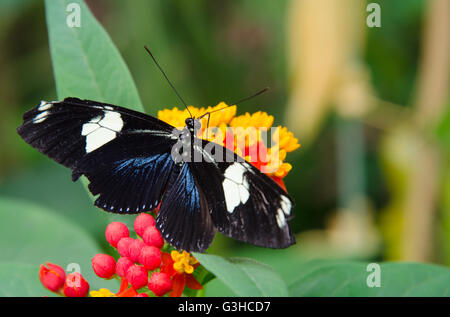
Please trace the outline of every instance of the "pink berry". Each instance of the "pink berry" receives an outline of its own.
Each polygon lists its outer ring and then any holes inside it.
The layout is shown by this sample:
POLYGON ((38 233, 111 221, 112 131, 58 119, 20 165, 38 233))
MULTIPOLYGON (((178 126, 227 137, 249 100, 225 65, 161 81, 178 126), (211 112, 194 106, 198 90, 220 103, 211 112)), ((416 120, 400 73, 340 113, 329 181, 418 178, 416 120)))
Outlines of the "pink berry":
POLYGON ((148 287, 155 295, 160 296, 162 296, 168 292, 172 289, 172 283, 168 274, 165 273, 155 272, 151 275, 148 285, 148 287))
POLYGON ((128 237, 129 235, 129 231, 125 224, 124 224, 120 222, 111 222, 107 227, 105 231, 106 241, 107 239, 108 243, 114 247, 117 247, 117 243, 124 237, 128 237))
POLYGON ((116 263, 113 257, 109 255, 103 254, 96 254, 92 260, 92 263, 93 269, 97 276, 108 279, 114 276, 116 269, 116 263))
POLYGON ((145 286, 148 282, 148 274, 147 269, 146 271, 144 267, 137 265, 132 265, 128 270, 126 274, 126 278, 128 281, 132 286, 136 290, 145 286))
POLYGON ((160 248, 164 245, 164 241, 161 235, 161 234, 156 227, 152 226, 153 227, 148 227, 145 231, 142 238, 145 243, 145 244, 159 248, 160 248))
POLYGON ((133 261, 132 261, 127 257, 121 257, 117 260, 116 267, 116 274, 121 277, 126 277, 126 274, 129 268, 134 265, 133 261))
POLYGON ((148 294, 144 293, 140 293, 134 296, 135 297, 149 297, 148 294))
POLYGON ((129 257, 133 262, 137 262, 139 261, 139 257, 142 249, 145 245, 145 244, 142 240, 138 239, 133 239, 135 240, 131 243, 130 244, 128 250, 129 257))
POLYGON ((148 270, 153 270, 157 268, 161 265, 161 251, 157 248, 153 246, 146 246, 142 248, 139 258, 139 263, 140 263, 148 270))
POLYGON ((130 244, 134 242, 136 240, 134 239, 129 237, 125 237, 121 239, 120 240, 117 244, 117 250, 119 254, 123 257, 129 257, 129 250, 130 244))
POLYGON ((148 227, 153 226, 155 225, 155 221, 154 217, 149 214, 145 213, 141 213, 140 215, 136 217, 134 224, 134 229, 136 233, 137 234, 142 237, 145 231, 148 227))

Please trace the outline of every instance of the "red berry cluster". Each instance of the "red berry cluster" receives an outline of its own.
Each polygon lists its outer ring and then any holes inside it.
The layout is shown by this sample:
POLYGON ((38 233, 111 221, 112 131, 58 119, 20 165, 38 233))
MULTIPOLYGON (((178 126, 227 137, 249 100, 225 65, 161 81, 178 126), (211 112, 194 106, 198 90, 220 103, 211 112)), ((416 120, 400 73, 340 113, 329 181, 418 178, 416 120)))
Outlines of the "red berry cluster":
MULTIPOLYGON (((180 253, 172 250, 172 254, 160 251, 164 245, 164 241, 159 231, 156 227, 154 217, 149 214, 143 213, 136 217, 134 224, 134 229, 138 238, 132 238, 126 225, 121 222, 113 222, 108 225, 105 231, 106 239, 111 246, 115 248, 120 256, 116 261, 113 256, 106 254, 96 254, 92 260, 92 266, 95 274, 101 278, 108 279, 116 277, 121 279, 121 286, 119 291, 115 294, 106 289, 90 292, 91 296, 148 297, 146 286, 155 296, 162 296, 171 291, 170 296, 181 296, 185 286, 197 290, 202 289, 202 285, 196 281, 192 274, 192 270, 199 265, 197 260, 190 258, 187 252, 180 253), (186 272, 183 265, 190 267, 186 272), (179 267, 175 270, 177 260, 179 267)), ((89 292, 89 285, 80 273, 65 274, 64 269, 57 265, 48 262, 46 267, 42 264, 39 274, 42 284, 48 289, 59 294, 71 297, 78 296, 87 296, 89 292)))
MULTIPOLYGON (((135 231, 139 237, 135 239, 130 237, 129 231, 125 224, 118 222, 113 222, 108 225, 105 232, 106 239, 110 245, 117 249, 120 256, 116 263, 112 256, 104 254, 97 254, 92 260, 94 272, 101 278, 111 278, 116 275, 126 280, 134 290, 138 290, 146 286, 157 296, 161 296, 172 290, 172 283, 168 274, 156 272, 152 272, 149 280, 149 272, 158 269, 161 265, 161 249, 164 245, 164 241, 160 233, 155 226, 155 219, 150 214, 142 213, 135 219, 134 226, 135 231)), ((145 296, 143 292, 141 295, 145 296)))

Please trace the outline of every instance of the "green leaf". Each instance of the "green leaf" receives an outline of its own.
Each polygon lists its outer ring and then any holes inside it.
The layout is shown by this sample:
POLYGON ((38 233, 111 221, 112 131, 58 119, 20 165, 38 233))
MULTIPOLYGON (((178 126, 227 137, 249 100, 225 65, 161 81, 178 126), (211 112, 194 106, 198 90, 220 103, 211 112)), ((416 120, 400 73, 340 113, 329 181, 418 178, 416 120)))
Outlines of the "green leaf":
POLYGON ((60 215, 80 226, 100 241, 107 245, 104 234, 107 223, 106 213, 102 212, 94 206, 91 200, 86 198, 86 191, 81 185, 71 182, 71 171, 65 167, 50 160, 42 155, 43 164, 39 164, 39 168, 30 168, 5 178, 0 187, 0 196, 13 198, 14 197, 30 201, 41 206, 47 206, 49 210, 54 210, 60 215), (46 186, 42 186, 44 178, 46 186))
POLYGON ((0 297, 12 297, 16 296, 25 297, 32 297, 55 296, 56 295, 44 288, 40 282, 38 272, 39 268, 34 265, 21 263, 9 262, 0 262, 0 297))
POLYGON ((60 99, 70 96, 111 103, 139 111, 144 111, 136 88, 128 68, 108 35, 92 14, 84 2, 75 0, 46 0, 45 4, 50 48, 58 97, 60 99), (80 7, 80 27, 69 27, 66 22, 67 17, 74 12, 67 12, 67 6, 71 3, 77 3, 80 7))
MULTIPOLYGON (((84 230, 60 216, 57 211, 53 211, 34 204, 12 199, 0 198, 0 243, 0 261, 14 262, 26 264, 32 266, 37 276, 39 269, 39 265, 48 261, 59 265, 65 269, 71 264, 79 267, 81 273, 91 285, 91 289, 96 289, 103 287, 115 290, 117 286, 117 281, 103 281, 96 276, 91 267, 91 259, 101 250, 95 240, 84 230)), ((14 283, 14 275, 9 283, 14 283)), ((21 292, 14 295, 22 296, 21 292)), ((0 290, 4 285, 0 284, 0 290)))
POLYGON ((368 276, 376 271, 372 270, 367 271, 368 263, 353 262, 349 261, 345 262, 329 261, 313 261, 298 268, 301 274, 289 287, 290 296, 330 296, 347 297, 386 296, 390 297, 407 296, 450 296, 450 269, 436 265, 417 263, 380 263, 380 287, 369 287, 367 283, 368 276))
POLYGON ((251 259, 241 258, 224 258, 219 256, 213 255, 195 253, 194 255, 206 269, 215 275, 217 279, 221 280, 230 290, 238 296, 254 297, 265 296, 288 296, 287 286, 282 279, 270 266, 263 264, 251 259))
MULTIPOLYGON (((62 99, 66 97, 75 97, 114 104, 137 111, 144 112, 136 87, 129 71, 119 52, 106 32, 90 11, 84 2, 80 0, 46 0, 45 4, 50 50, 53 67, 58 99, 62 99), (68 27, 67 18, 73 12, 67 12, 67 6, 74 3, 80 5, 80 27, 68 27)), ((119 219, 129 225, 134 221, 135 215, 128 216, 108 214, 107 218, 111 221, 119 219)), ((81 181, 87 191, 88 180, 83 177, 81 181)))
POLYGON ((0 198, 0 219, 2 219, 0 226, 0 260, 18 261, 32 263, 42 263, 45 261, 52 261, 56 263, 62 263, 82 256, 91 257, 99 250, 97 243, 82 229, 58 215, 58 211, 51 211, 37 205, 18 200, 0 198))

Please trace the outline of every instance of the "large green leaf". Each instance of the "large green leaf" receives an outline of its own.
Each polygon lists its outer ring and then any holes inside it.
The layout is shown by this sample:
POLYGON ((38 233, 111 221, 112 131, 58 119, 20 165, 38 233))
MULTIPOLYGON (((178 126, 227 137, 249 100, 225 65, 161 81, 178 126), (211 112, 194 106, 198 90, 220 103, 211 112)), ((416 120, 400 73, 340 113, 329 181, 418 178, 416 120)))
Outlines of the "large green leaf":
POLYGON ((139 111, 143 110, 139 96, 128 68, 108 35, 92 14, 83 1, 75 0, 46 0, 46 17, 48 29, 50 49, 58 97, 60 99, 70 96, 112 103, 139 111), (74 12, 67 12, 67 6, 74 3, 80 5, 80 27, 69 27, 66 22, 67 16, 74 12))
MULTIPOLYGON (((139 111, 144 112, 136 87, 129 71, 119 52, 106 32, 92 14, 84 2, 80 0, 46 0, 45 3, 50 49, 58 98, 62 99, 69 96, 109 103, 139 111), (80 27, 69 27, 66 20, 70 12, 66 11, 69 4, 78 4, 80 8, 80 27)), ((108 214, 107 218, 111 221, 119 219, 129 225, 133 222, 134 216, 127 217, 108 214)), ((82 182, 87 190, 87 180, 82 178, 82 182)))
POLYGON ((367 267, 369 263, 353 262, 349 261, 345 262, 331 261, 313 261, 315 262, 306 263, 298 268, 300 274, 297 278, 289 287, 290 296, 335 296, 342 297, 351 296, 355 297, 376 296, 450 296, 450 269, 436 265, 417 263, 393 263, 389 262, 380 264, 380 287, 368 287, 367 280, 369 275, 373 273, 373 269, 367 271, 367 267))
POLYGON ((241 258, 224 258, 219 256, 213 255, 195 253, 195 256, 205 268, 211 272, 229 288, 234 293, 238 296, 254 297, 265 296, 288 296, 287 286, 280 276, 269 266, 251 259, 241 258))
MULTIPOLYGON (((0 244, 0 261, 19 263, 24 265, 17 268, 17 274, 7 279, 8 273, 3 272, 4 275, 0 279, 0 283, 8 282, 14 284, 14 280, 20 275, 21 267, 26 275, 33 267, 37 277, 40 264, 48 261, 59 265, 66 269, 69 264, 73 263, 80 268, 82 275, 91 283, 91 288, 110 287, 114 290, 117 285, 114 281, 104 281, 95 276, 91 266, 91 260, 93 256, 101 251, 98 245, 86 231, 58 215, 56 211, 51 211, 36 205, 18 200, 0 198, 0 244)), ((14 296, 24 296, 20 291, 14 296)), ((3 289, 3 284, 0 284, 0 289, 3 289)))
POLYGON ((11 262, 0 262, 0 297, 13 297, 17 296, 24 297, 32 297, 53 296, 53 293, 45 289, 39 281, 38 268, 36 265, 11 262))
POLYGON ((39 168, 27 168, 20 172, 10 176, 3 181, 0 185, 0 196, 27 200, 44 207, 48 207, 48 211, 53 211, 80 226, 91 234, 99 241, 104 241, 106 247, 106 241, 104 238, 104 233, 107 223, 106 213, 100 211, 93 205, 91 200, 87 198, 85 189, 71 181, 71 171, 65 167, 56 163, 43 156, 43 164, 39 164, 39 168), (41 185, 45 182, 45 186, 41 185))

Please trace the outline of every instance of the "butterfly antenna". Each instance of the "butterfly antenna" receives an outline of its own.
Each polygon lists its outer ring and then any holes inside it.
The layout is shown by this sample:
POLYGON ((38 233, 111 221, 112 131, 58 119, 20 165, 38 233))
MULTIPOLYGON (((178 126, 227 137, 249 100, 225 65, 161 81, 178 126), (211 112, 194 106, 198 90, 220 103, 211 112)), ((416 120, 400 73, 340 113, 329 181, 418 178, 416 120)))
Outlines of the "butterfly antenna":
POLYGON ((151 52, 147 47, 148 46, 144 46, 145 49, 151 57, 156 65, 167 81, 175 93, 184 105, 188 112, 191 118, 193 118, 191 113, 186 103, 176 89, 169 79, 164 71, 155 58, 151 52))
POLYGON ((236 105, 246 101, 260 95, 261 94, 269 90, 269 87, 267 87, 250 96, 237 101, 225 107, 211 111, 207 112, 199 117, 198 119, 200 119, 209 114, 225 109, 229 107, 236 106, 236 105))
POLYGON ((232 104, 232 105, 236 105, 251 99, 264 93, 269 90, 269 87, 267 87, 259 91, 253 95, 250 96, 237 101, 233 103, 232 104))

